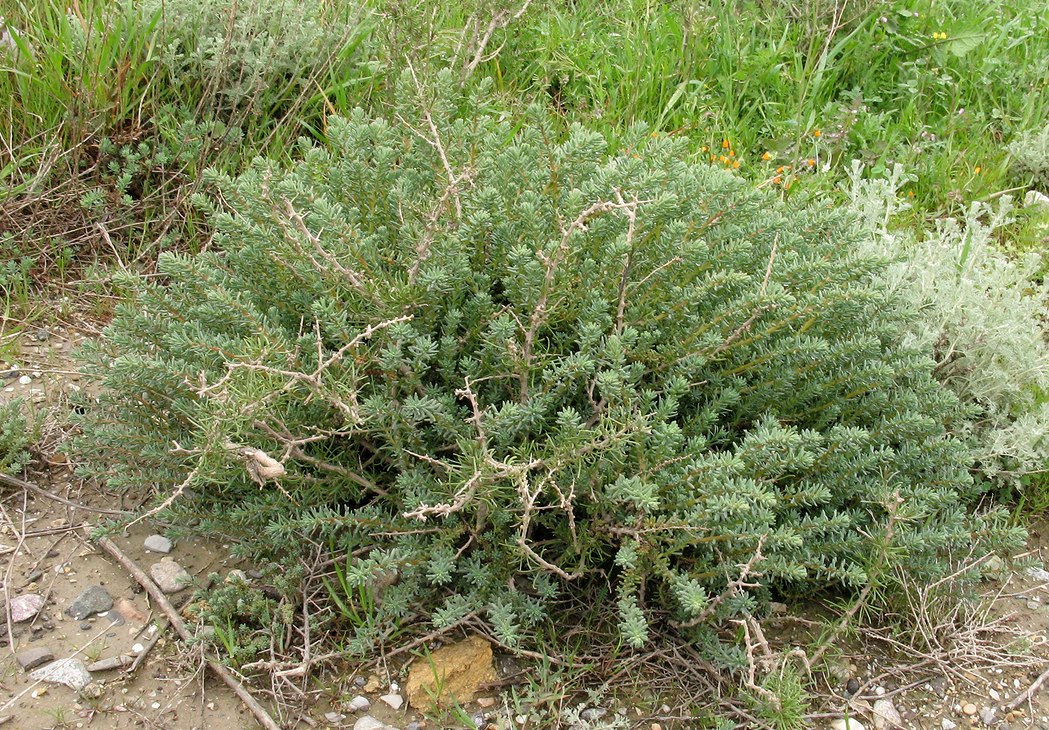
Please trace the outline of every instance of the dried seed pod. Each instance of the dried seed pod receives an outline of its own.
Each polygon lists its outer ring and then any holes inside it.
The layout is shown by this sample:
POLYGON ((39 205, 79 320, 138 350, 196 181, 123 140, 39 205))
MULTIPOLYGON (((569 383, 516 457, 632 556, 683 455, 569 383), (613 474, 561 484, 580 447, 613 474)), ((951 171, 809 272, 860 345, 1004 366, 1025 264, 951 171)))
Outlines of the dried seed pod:
POLYGON ((262 450, 250 447, 244 447, 239 451, 245 459, 245 465, 249 474, 254 481, 261 485, 268 481, 278 479, 286 473, 284 465, 271 457, 262 450))

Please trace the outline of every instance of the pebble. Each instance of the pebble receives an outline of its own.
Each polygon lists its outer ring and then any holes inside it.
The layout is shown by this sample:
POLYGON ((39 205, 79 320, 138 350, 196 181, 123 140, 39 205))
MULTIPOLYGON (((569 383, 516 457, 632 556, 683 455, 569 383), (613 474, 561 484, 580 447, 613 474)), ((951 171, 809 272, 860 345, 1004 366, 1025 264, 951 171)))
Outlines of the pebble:
POLYGON ((1027 572, 1028 577, 1032 578, 1032 579, 1044 582, 1049 582, 1049 571, 1042 568, 1030 568, 1027 572))
POLYGON ((30 673, 29 678, 34 681, 43 681, 54 684, 62 684, 76 690, 81 690, 92 681, 92 677, 82 662, 74 657, 55 661, 30 673))
POLYGON ((403 704, 404 698, 397 694, 388 694, 380 697, 381 702, 382 701, 395 710, 398 710, 403 704))
POLYGON ((11 599, 8 605, 11 621, 17 623, 28 620, 36 616, 44 606, 45 600, 42 596, 35 594, 24 594, 11 599))
POLYGON ((859 690, 860 686, 858 679, 854 678, 850 678, 846 685, 846 691, 849 696, 855 695, 859 690))
POLYGON ((979 716, 984 725, 990 726, 995 723, 996 715, 995 708, 985 707, 979 711, 979 716))
POLYGON ((190 575, 179 564, 172 560, 163 560, 152 565, 150 569, 151 576, 164 593, 174 593, 185 589, 192 580, 190 575))
POLYGON ((1042 604, 1038 601, 1032 600, 1028 600, 1026 605, 1029 610, 1038 610, 1042 608, 1042 604))
POLYGON ((171 540, 159 534, 153 534, 144 539, 144 548, 149 551, 157 553, 167 554, 171 552, 173 545, 171 540))
POLYGON ((345 716, 339 713, 335 712, 328 712, 324 714, 325 721, 330 724, 335 725, 341 723, 345 716))
POLYGON ((940 723, 942 730, 954 730, 958 727, 956 723, 951 720, 947 718, 943 718, 940 723))
POLYGON ((999 692, 993 688, 989 688, 988 692, 991 698, 997 702, 1001 702, 1001 696, 999 692))
POLYGON ((367 682, 367 680, 363 677, 359 676, 354 678, 353 682, 356 687, 360 688, 364 688, 367 682))
POLYGON ((418 722, 411 722, 406 725, 405 730, 421 730, 422 725, 418 722))
POLYGON ((52 651, 44 647, 35 647, 21 651, 16 654, 16 660, 23 670, 29 671, 54 660, 54 655, 52 651))
POLYGON ((395 730, 370 715, 365 715, 358 719, 353 726, 353 730, 395 730))
POLYGON ((88 621, 85 621, 80 624, 79 628, 83 631, 89 631, 93 628, 93 624, 88 621))
POLYGON ((223 583, 230 584, 238 584, 247 585, 249 582, 247 574, 242 570, 238 569, 234 569, 229 571, 223 583))
POLYGON ((370 702, 366 697, 359 695, 352 699, 348 705, 348 710, 355 712, 367 711, 370 707, 370 702))
POLYGON ((603 708, 586 708, 580 715, 581 719, 589 723, 593 723, 595 722, 607 714, 607 709, 603 708))
POLYGON ((848 718, 846 719, 837 719, 830 724, 831 730, 866 730, 865 726, 859 721, 854 718, 848 718))
POLYGON ((969 716, 975 715, 977 713, 978 709, 975 704, 971 703, 965 703, 961 709, 962 713, 969 716))
POLYGON ((24 385, 28 385, 32 383, 32 378, 27 375, 21 375, 18 380, 19 384, 24 385))
POLYGON ((885 698, 875 700, 872 710, 874 717, 874 726, 880 730, 883 729, 897 728, 902 727, 903 723, 902 719, 892 700, 885 698))
POLYGON ((103 586, 93 585, 79 595, 66 610, 66 614, 77 620, 82 620, 93 614, 108 611, 113 607, 113 599, 107 590, 103 586))

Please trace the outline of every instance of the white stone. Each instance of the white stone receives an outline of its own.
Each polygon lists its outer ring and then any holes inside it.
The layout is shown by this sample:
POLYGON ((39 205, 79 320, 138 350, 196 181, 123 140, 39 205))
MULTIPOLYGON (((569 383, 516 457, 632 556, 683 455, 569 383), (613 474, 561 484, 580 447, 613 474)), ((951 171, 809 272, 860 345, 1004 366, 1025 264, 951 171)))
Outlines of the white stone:
POLYGON ((866 730, 865 726, 855 718, 837 719, 831 723, 831 730, 866 730))
POLYGON ((948 718, 944 718, 941 722, 941 726, 942 730, 956 730, 957 724, 948 718))
POLYGON ((92 681, 92 676, 81 661, 75 658, 68 658, 55 661, 30 673, 29 678, 34 681, 43 681, 55 684, 62 684, 79 691, 92 681))
POLYGON ((387 726, 376 718, 366 715, 357 720, 353 726, 353 730, 386 730, 387 726))
POLYGON ((397 694, 388 694, 380 697, 381 700, 395 710, 400 709, 404 701, 403 697, 397 694))
POLYGON ((144 542, 144 548, 152 552, 164 554, 170 553, 172 546, 171 540, 159 534, 154 534, 146 538, 144 542))
POLYGON ((18 383, 22 385, 28 385, 32 383, 32 378, 27 375, 23 375, 19 377, 18 383))
POLYGON ((1036 190, 1029 190, 1025 196, 1024 201, 1025 206, 1040 206, 1049 207, 1049 197, 1036 190))
POLYGON ((874 717, 874 726, 879 730, 883 729, 887 730, 902 727, 903 723, 901 716, 895 707, 891 699, 883 698, 875 701, 872 710, 874 717))
POLYGON ((370 707, 370 701, 365 697, 361 695, 358 695, 351 700, 348 706, 348 709, 355 712, 367 711, 370 707))

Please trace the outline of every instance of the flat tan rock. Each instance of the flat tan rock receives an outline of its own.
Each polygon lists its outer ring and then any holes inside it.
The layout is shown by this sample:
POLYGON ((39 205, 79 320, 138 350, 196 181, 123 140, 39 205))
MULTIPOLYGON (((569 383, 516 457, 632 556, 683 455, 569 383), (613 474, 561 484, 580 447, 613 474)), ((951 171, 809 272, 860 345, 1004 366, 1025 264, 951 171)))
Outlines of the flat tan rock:
POLYGON ((483 689, 483 685, 497 680, 490 643, 479 637, 472 637, 463 641, 437 649, 428 656, 416 659, 410 666, 405 689, 409 703, 414 708, 422 710, 432 708, 436 702, 438 706, 447 707, 456 702, 460 704, 471 702, 483 689))

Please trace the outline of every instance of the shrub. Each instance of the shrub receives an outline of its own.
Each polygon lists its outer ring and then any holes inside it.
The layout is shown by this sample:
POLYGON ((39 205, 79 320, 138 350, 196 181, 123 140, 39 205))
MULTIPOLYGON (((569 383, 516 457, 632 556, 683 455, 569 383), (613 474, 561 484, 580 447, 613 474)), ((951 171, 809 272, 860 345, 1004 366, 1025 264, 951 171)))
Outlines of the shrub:
POLYGON ((30 456, 27 449, 32 439, 31 430, 23 411, 25 401, 16 399, 8 403, 0 405, 0 473, 17 474, 30 462, 30 456))
POLYGON ((946 217, 920 241, 903 232, 890 232, 890 222, 903 205, 896 192, 905 181, 900 167, 883 179, 865 180, 858 162, 852 169, 851 201, 875 235, 864 239, 872 254, 892 255, 899 259, 885 273, 886 282, 921 315, 906 328, 908 341, 935 354, 935 376, 955 393, 973 414, 967 426, 956 433, 969 443, 981 475, 1000 484, 1019 488, 1025 477, 1045 470, 1049 459, 1049 354, 1046 350, 1047 332, 1046 286, 1037 282, 1041 260, 1031 253, 1020 260, 1012 260, 995 243, 995 232, 1011 223, 1012 202, 1004 196, 995 207, 981 202, 973 203, 962 221, 946 217))
MULTIPOLYGON (((602 137, 575 125, 562 136, 538 107, 519 125, 483 111, 484 85, 472 99, 432 98, 402 82, 396 111, 383 120, 360 113, 329 119, 327 144, 302 143, 300 161, 289 168, 262 159, 237 179, 214 175, 215 248, 196 257, 165 253, 158 265, 164 280, 140 281, 135 298, 121 307, 102 341, 88 349, 89 367, 107 384, 75 444, 85 471, 118 487, 155 487, 169 516, 241 537, 245 550, 291 564, 299 553, 329 549, 347 563, 342 581, 374 615, 361 622, 354 646, 364 650, 390 626, 424 610, 437 627, 479 615, 509 647, 523 642, 559 593, 614 587, 625 639, 638 647, 656 616, 702 630, 775 594, 866 585, 873 556, 890 555, 915 576, 942 576, 953 553, 1015 537, 997 512, 974 518, 965 508, 980 492, 969 474, 969 451, 949 431, 966 425, 954 395, 934 381, 929 355, 901 341, 913 313, 880 283, 881 262, 857 251, 861 231, 853 217, 822 206, 790 208, 722 170, 685 162, 685 142, 633 127, 621 152, 609 153, 602 137)), ((437 87, 454 89, 454 78, 444 73, 437 87)))

